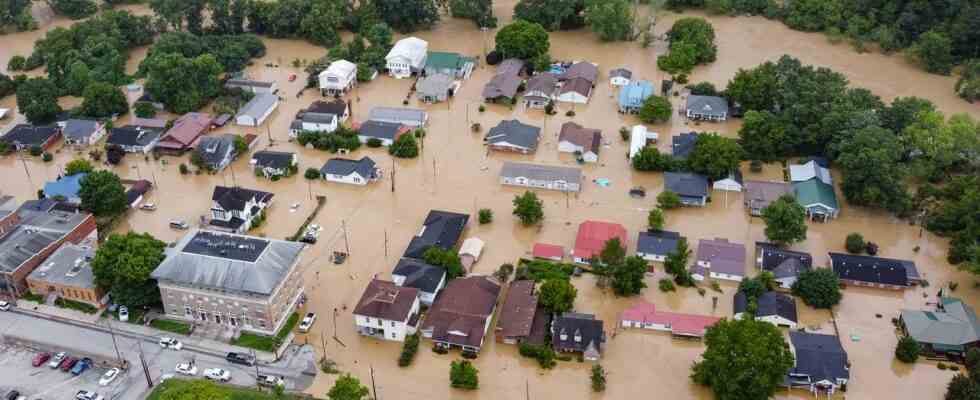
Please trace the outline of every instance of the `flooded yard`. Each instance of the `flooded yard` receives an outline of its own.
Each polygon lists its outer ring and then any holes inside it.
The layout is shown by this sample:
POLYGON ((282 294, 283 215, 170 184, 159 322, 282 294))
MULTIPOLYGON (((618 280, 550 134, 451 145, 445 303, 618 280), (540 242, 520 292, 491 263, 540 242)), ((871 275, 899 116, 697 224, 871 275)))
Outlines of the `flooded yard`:
MULTIPOLYGON (((283 102, 262 128, 223 127, 215 133, 255 134, 261 139, 257 149, 299 152, 301 174, 275 182, 255 177, 245 156, 217 175, 179 175, 178 166, 189 158, 128 156, 113 170, 125 179, 150 179, 156 186, 146 201, 158 204, 157 212, 133 210, 115 230, 149 232, 165 241, 175 241, 183 232, 168 229, 170 219, 183 219, 194 225, 209 210, 214 185, 236 185, 276 193, 265 224, 251 233, 281 239, 294 233, 315 205, 314 196, 325 196, 328 202, 315 220, 326 230, 304 256, 310 309, 321 316, 312 333, 298 338, 317 345, 344 370, 369 383, 372 366, 380 399, 575 399, 648 397, 655 392, 673 399, 710 399, 710 391, 690 383, 689 368, 703 350, 702 343, 669 338, 665 333, 617 330, 618 313, 642 298, 669 310, 730 317, 735 284, 721 283, 723 294, 709 290, 703 297, 691 288, 664 295, 655 286, 665 273, 659 268, 647 278, 648 289, 638 298, 623 299, 597 289, 592 275, 572 279, 579 292, 576 310, 595 314, 604 321, 609 339, 601 362, 609 373, 607 392, 598 396, 589 390, 589 363, 563 362, 548 372, 518 355, 516 346, 488 342, 474 365, 480 369, 480 391, 464 392, 449 388, 447 370, 458 354, 436 355, 425 340, 413 366, 401 369, 395 364, 402 345, 358 337, 350 313, 371 277, 388 275, 430 208, 471 214, 467 235, 484 239, 487 247, 472 273, 487 274, 529 252, 535 241, 572 247, 579 222, 589 219, 621 223, 629 230, 629 253, 635 250, 636 233, 646 228, 646 216, 662 186, 662 174, 633 172, 626 157, 629 144, 620 140, 618 129, 639 122, 616 112, 615 91, 607 85, 606 71, 623 65, 633 70, 634 77, 658 82, 666 76, 656 69, 655 52, 633 43, 601 43, 588 31, 551 33, 551 57, 563 60, 588 60, 599 63, 600 78, 589 104, 574 106, 575 117, 564 116, 573 106, 559 103, 559 114, 546 117, 542 111, 491 105, 479 113, 481 87, 493 76, 493 67, 479 66, 449 103, 425 105, 412 98, 409 105, 431 113, 421 156, 411 160, 393 159, 382 149, 362 148, 346 157, 370 156, 385 171, 383 180, 363 188, 303 179, 302 170, 321 167, 333 155, 288 142, 288 127, 295 113, 321 97, 315 89, 296 96, 305 83, 303 69, 290 66, 293 59, 316 59, 327 52, 303 41, 264 39, 269 53, 246 70, 252 79, 277 81, 283 102), (581 194, 538 191, 545 204, 543 225, 526 229, 511 214, 513 196, 524 191, 499 185, 497 175, 504 160, 574 166, 575 160, 557 152, 558 129, 567 120, 604 131, 599 163, 581 166, 585 177, 581 194), (484 132, 506 118, 542 127, 542 139, 536 155, 488 153, 480 133, 472 133, 470 124, 481 123, 484 132), (328 255, 349 246, 351 256, 342 266, 329 263, 328 255), (496 216, 492 224, 478 225, 476 211, 489 207, 496 216), (634 185, 647 188, 646 198, 634 199, 627 194, 634 185), (612 181, 606 188, 592 182, 598 177, 612 181), (286 79, 293 72, 301 77, 292 83, 286 79)), ((841 338, 852 364, 848 397, 856 399, 900 398, 939 399, 953 371, 939 371, 932 362, 901 365, 892 360, 896 334, 890 320, 902 308, 923 308, 942 284, 960 282, 955 295, 977 308, 980 304, 980 291, 974 289, 974 277, 945 263, 946 241, 885 213, 845 206, 838 220, 809 226, 808 239, 794 248, 811 252, 817 265, 826 265, 828 251, 842 251, 846 234, 857 231, 880 246, 880 256, 912 259, 932 286, 901 292, 849 288, 834 313, 841 338)), ((854 85, 868 88, 888 101, 898 96, 917 96, 931 99, 944 113, 968 112, 978 116, 978 109, 953 95, 954 78, 925 74, 897 56, 858 54, 845 45, 831 45, 822 35, 793 32, 780 23, 758 18, 708 17, 718 34, 718 62, 695 69, 690 81, 708 80, 721 87, 738 71, 785 54, 844 73, 854 85)), ((681 232, 695 248, 698 239, 722 237, 747 245, 747 260, 754 260, 754 242, 764 240, 763 223, 744 212, 741 193, 715 191, 707 208, 667 211, 667 229, 681 232)), ((57 177, 66 163, 81 153, 62 146, 51 163, 20 155, 0 158, 1 191, 23 200, 35 197, 38 188, 57 177)), ((445 20, 433 30, 416 33, 434 49, 476 56, 493 47, 493 32, 480 33, 469 20, 445 20)), ((352 91, 352 119, 361 122, 372 106, 400 106, 412 83, 383 76, 352 91)), ((695 129, 736 137, 740 122, 689 125, 677 114, 668 123, 647 126, 660 134, 659 148, 669 152, 671 135, 695 129)), ((13 54, 27 55, 41 31, 0 36, 0 69, 13 54)), ((833 334, 830 312, 810 309, 799 302, 802 326, 833 334)), ((747 179, 782 179, 781 165, 769 164, 757 175, 743 166, 747 179)), ((323 397, 336 376, 320 374, 308 392, 323 397)), ((509 20, 514 0, 495 2, 502 24, 509 20)), ((675 15, 666 15, 657 22, 657 33, 668 30, 675 15)), ((146 48, 132 52, 128 69, 133 73, 146 48)), ((776 398, 811 398, 807 392, 780 392, 776 398)), ((0 100, 0 108, 15 108, 14 96, 0 100)), ((1 120, 4 132, 22 116, 1 120)), ((57 19, 45 28, 69 25, 69 21, 57 19)), ((675 110, 684 104, 680 97, 672 99, 675 110)))

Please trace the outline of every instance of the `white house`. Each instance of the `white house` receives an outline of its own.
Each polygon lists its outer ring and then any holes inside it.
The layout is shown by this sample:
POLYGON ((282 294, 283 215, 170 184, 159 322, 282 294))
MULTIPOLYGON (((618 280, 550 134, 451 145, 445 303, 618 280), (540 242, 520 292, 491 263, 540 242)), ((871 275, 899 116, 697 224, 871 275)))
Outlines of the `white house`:
POLYGON ((242 107, 236 117, 236 124, 242 126, 256 127, 260 126, 279 105, 279 99, 277 95, 266 93, 260 93, 255 95, 252 99, 242 107))
POLYGON ((257 173, 261 173, 265 176, 270 178, 274 176, 286 176, 297 170, 298 161, 298 157, 296 153, 289 152, 267 151, 259 151, 254 153, 250 162, 257 173))
POLYGON ((330 132, 337 130, 339 123, 338 116, 334 114, 319 113, 313 112, 305 112, 298 118, 291 123, 289 133, 290 138, 296 138, 301 131, 330 132))
POLYGON ((95 120, 73 119, 68 119, 62 129, 66 144, 82 147, 93 145, 103 138, 106 134, 105 125, 95 120))
POLYGON ((745 246, 739 243, 730 242, 726 239, 717 238, 715 239, 700 239, 696 255, 696 264, 692 269, 692 277, 696 280, 701 281, 708 278, 741 282, 745 277, 745 246))
POLYGON ((430 265, 418 260, 407 258, 402 258, 391 272, 392 280, 396 285, 401 286, 414 288, 419 290, 419 297, 422 303, 427 306, 431 306, 439 292, 445 287, 446 281, 446 272, 445 268, 430 265))
POLYGON ((408 77, 422 70, 426 63, 428 43, 425 41, 416 37, 407 37, 396 42, 385 58, 389 75, 399 79, 408 77))
POLYGON ((569 121, 562 125, 559 135, 559 152, 573 153, 579 155, 582 161, 592 163, 597 162, 599 157, 599 152, 601 145, 601 131, 597 129, 586 128, 573 122, 569 121))
POLYGON ((275 93, 278 89, 275 81, 259 81, 244 79, 230 79, 225 83, 225 88, 241 88, 242 90, 257 94, 262 93, 270 94, 275 93))
POLYGON ((631 131, 631 137, 629 157, 631 159, 651 142, 657 142, 659 136, 657 132, 648 131, 644 125, 635 125, 631 131))
POLYGON ((713 183, 713 189, 719 190, 741 192, 743 188, 743 180, 742 173, 737 169, 736 169, 725 178, 718 180, 713 183))
POLYGON ((420 301, 417 288, 401 287, 392 282, 374 279, 369 284, 353 311, 355 326, 359 334, 380 339, 394 341, 404 341, 405 337, 416 333, 419 321, 420 301))
POLYGON ((570 192, 577 192, 581 190, 582 173, 580 168, 513 162, 504 162, 499 177, 500 184, 505 185, 570 192))
POLYGON ((237 187, 216 186, 212 196, 211 219, 209 223, 210 229, 233 233, 243 234, 251 228, 254 220, 264 214, 264 210, 270 205, 274 194, 266 192, 237 187))
POLYGON ((320 90, 322 95, 341 94, 348 90, 356 84, 356 80, 357 68, 356 64, 346 60, 338 60, 331 63, 326 70, 322 71, 318 76, 320 90))
POLYGON ((335 158, 328 160, 326 164, 320 170, 321 175, 326 181, 364 186, 379 179, 380 172, 371 158, 364 157, 358 160, 335 158))
POLYGON ((630 70, 623 68, 617 68, 609 71, 610 81, 610 85, 622 87, 630 84, 632 76, 632 72, 630 70))
POLYGON ((593 88, 593 82, 585 79, 586 78, 575 78, 570 80, 565 81, 561 86, 558 93, 557 100, 561 102, 583 104, 587 104, 591 96, 593 88))
POLYGON ((106 142, 106 146, 117 146, 125 152, 147 154, 152 150, 159 141, 163 131, 163 128, 152 128, 129 125, 118 128, 112 128, 106 142))
MULTIPOLYGON (((759 321, 765 321, 779 327, 786 327, 790 329, 796 329, 798 322, 796 303, 793 297, 781 293, 770 291, 765 292, 756 299, 756 306, 755 319, 759 321)), ((748 314, 749 302, 743 291, 739 291, 735 296, 734 301, 734 319, 741 319, 748 314)))

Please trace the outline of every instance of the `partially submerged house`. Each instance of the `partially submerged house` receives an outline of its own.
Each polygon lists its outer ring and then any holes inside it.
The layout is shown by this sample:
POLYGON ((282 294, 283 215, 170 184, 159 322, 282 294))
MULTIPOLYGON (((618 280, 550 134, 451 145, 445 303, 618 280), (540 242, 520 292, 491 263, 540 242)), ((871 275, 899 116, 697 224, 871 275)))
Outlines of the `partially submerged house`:
POLYGON ((836 218, 839 214, 840 209, 833 186, 825 183, 819 179, 814 178, 806 181, 792 183, 793 191, 798 203, 805 209, 807 215, 812 220, 825 221, 836 218))
POLYGON ((913 262, 906 260, 900 260, 869 256, 832 252, 828 254, 830 266, 838 276, 842 284, 880 288, 895 290, 902 290, 922 280, 913 262))
POLYGON ((648 81, 643 80, 632 82, 620 89, 618 97, 618 105, 620 113, 629 114, 634 114, 638 113, 643 104, 647 99, 655 94, 655 90, 653 84, 648 81))
POLYGON ((501 289, 497 283, 486 277, 480 275, 455 279, 449 282, 430 308, 421 327, 422 336, 431 339, 437 347, 448 349, 459 348, 465 353, 475 354, 480 352, 489 329, 501 289))
POLYGON ((743 189, 743 177, 740 169, 737 168, 724 178, 713 182, 712 187, 717 190, 741 192, 743 189))
POLYGON ((458 252, 461 263, 466 271, 471 271, 474 264, 479 260, 485 245, 484 241, 475 237, 471 237, 464 240, 458 252))
POLYGON ((42 191, 45 198, 52 199, 76 205, 80 205, 82 201, 79 195, 81 187, 81 181, 89 175, 85 172, 67 176, 60 177, 56 180, 45 183, 42 191))
POLYGON ((105 136, 106 132, 105 126, 100 121, 84 119, 69 119, 62 130, 66 144, 80 147, 84 147, 96 144, 99 141, 105 136))
POLYGON ((151 190, 153 186, 151 182, 142 178, 133 183, 126 191, 127 203, 130 208, 136 208, 143 200, 145 195, 151 190))
POLYGON ((581 61, 573 64, 566 69, 558 78, 562 83, 557 97, 558 101, 582 104, 586 104, 589 100, 598 77, 598 65, 585 61, 581 61))
POLYGON ((535 284, 534 280, 518 280, 511 283, 501 309, 495 329, 495 337, 497 342, 509 344, 516 344, 523 343, 531 336, 535 317, 537 312, 547 312, 538 309, 538 299, 534 292, 535 284))
POLYGON ((215 186, 212 197, 211 218, 208 224, 210 229, 225 232, 242 234, 251 229, 256 219, 263 215, 266 208, 271 204, 274 194, 266 192, 236 187, 215 186))
POLYGON ((413 36, 404 38, 397 41, 385 57, 386 63, 386 68, 390 76, 399 79, 406 78, 423 71, 426 64, 428 49, 428 42, 413 36))
POLYGON ((34 148, 39 148, 46 151, 52 147, 61 136, 61 131, 56 125, 38 126, 27 124, 17 124, 0 138, 0 141, 4 141, 19 151, 25 151, 34 148))
POLYGON ((522 123, 515 119, 502 121, 496 126, 490 129, 484 139, 490 149, 501 151, 507 151, 528 154, 536 151, 540 137, 540 128, 530 125, 522 123))
POLYGON ((366 143, 372 139, 376 139, 380 140, 383 146, 391 146, 397 138, 404 134, 411 134, 412 128, 398 123, 369 120, 359 124, 355 123, 353 129, 358 132, 358 137, 361 143, 366 143))
POLYGON ((633 75, 631 71, 625 68, 616 68, 609 71, 610 85, 622 87, 630 84, 633 75))
POLYGON ((555 74, 548 72, 542 72, 535 75, 528 79, 526 91, 523 96, 525 106, 531 108, 544 108, 550 103, 556 100, 558 88, 558 78, 555 74))
POLYGON ((501 185, 505 185, 552 190, 567 192, 578 192, 581 188, 582 173, 580 168, 513 162, 504 162, 499 175, 501 185))
POLYGON ((637 155, 642 149, 649 145, 654 144, 658 141, 659 137, 658 133, 650 131, 643 125, 636 125, 631 128, 630 145, 629 158, 631 159, 637 155))
POLYGON ((797 331, 790 331, 790 348, 795 360, 795 366, 788 371, 787 386, 803 388, 814 394, 821 392, 831 396, 839 389, 848 383, 850 376, 849 370, 850 364, 847 354, 841 344, 838 336, 797 331))
POLYGON ((304 112, 299 113, 294 121, 290 125, 289 134, 290 138, 298 138, 301 132, 333 132, 338 129, 340 122, 338 115, 332 113, 304 112))
POLYGON ((589 220, 586 220, 579 225, 572 257, 575 263, 588 265, 593 258, 597 258, 600 254, 605 246, 606 242, 617 237, 625 253, 627 244, 626 229, 621 224, 589 220))
POLYGON ((324 114, 332 114, 336 116, 339 123, 345 122, 350 117, 351 105, 347 102, 340 98, 335 98, 329 101, 315 101, 297 115, 301 117, 304 112, 324 114))
POLYGON ((277 176, 285 176, 290 175, 298 170, 298 158, 297 153, 289 152, 270 151, 269 150, 255 152, 252 156, 250 162, 257 174, 260 173, 264 176, 270 178, 277 176))
POLYGON ((574 122, 568 121, 562 125, 559 135, 559 142, 558 146, 559 152, 573 153, 580 157, 585 162, 593 163, 598 161, 601 144, 602 135, 599 129, 586 128, 574 122))
POLYGON ((692 338, 700 338, 704 336, 708 328, 718 322, 721 318, 709 316, 681 313, 658 311, 654 304, 643 301, 623 311, 620 318, 620 327, 625 328, 636 328, 670 332, 673 336, 692 338))
POLYGON ((469 215, 458 213, 436 210, 432 210, 428 214, 419 231, 411 240, 403 256, 408 258, 423 259, 425 251, 432 247, 437 247, 445 251, 452 251, 457 244, 468 222, 469 215))
POLYGON ((378 121, 382 122, 395 123, 413 128, 420 128, 426 126, 428 119, 428 115, 425 111, 417 109, 394 107, 375 107, 370 110, 368 119, 372 121, 378 121))
POLYGON ((106 147, 117 147, 128 153, 133 153, 148 154, 155 146, 158 142, 163 132, 163 128, 148 127, 142 126, 129 125, 117 128, 112 128, 106 142, 106 147))
POLYGON ((941 355, 950 356, 956 358, 964 356, 969 349, 977 347, 980 342, 980 323, 973 308, 957 298, 943 296, 941 291, 933 310, 927 311, 903 309, 900 314, 899 325, 905 334, 913 338, 928 351, 941 355))
POLYGON ((416 334, 420 317, 420 302, 417 289, 399 286, 392 282, 372 278, 353 311, 356 330, 360 335, 393 341, 404 341, 406 336, 416 334))
POLYGON ((65 243, 56 250, 36 269, 27 276, 26 281, 29 289, 34 295, 46 297, 50 295, 55 295, 60 299, 80 302, 101 308, 106 300, 105 291, 96 285, 91 263, 96 251, 90 244, 78 245, 70 243, 65 243))
POLYGON ((692 277, 696 280, 701 281, 707 278, 726 280, 739 282, 745 277, 745 246, 739 243, 730 242, 722 237, 714 239, 700 239, 696 254, 696 265, 692 267, 692 277))
POLYGON ((687 158, 693 150, 697 141, 698 133, 696 132, 680 133, 679 135, 672 136, 672 157, 679 160, 686 160, 687 158))
POLYGON ((329 66, 318 75, 318 85, 322 96, 343 94, 357 84, 357 65, 349 61, 341 59, 333 61, 329 66))
POLYGON ((278 96, 270 93, 258 93, 241 108, 235 118, 236 124, 241 126, 256 127, 260 126, 272 113, 278 106, 280 101, 278 96))
MULTIPOLYGON (((767 322, 779 327, 786 327, 792 329, 797 328, 798 317, 795 299, 793 297, 780 293, 772 291, 764 291, 756 300, 755 320, 767 322)), ((734 297, 733 306, 735 319, 741 319, 752 314, 748 313, 750 306, 748 299, 743 291, 737 291, 734 297)))
POLYGON ((497 67, 496 74, 483 88, 481 97, 487 102, 502 101, 511 102, 515 99, 519 88, 523 80, 521 76, 525 68, 525 61, 511 58, 503 61, 497 67))
POLYGON ((272 94, 278 91, 277 85, 275 81, 262 81, 246 79, 228 79, 224 86, 227 89, 232 89, 237 88, 256 94, 272 94))
POLYGON ((812 257, 809 253, 794 251, 782 248, 772 243, 756 242, 756 266, 761 270, 771 272, 781 288, 786 289, 790 289, 801 273, 812 269, 812 257))
POLYGON ((565 252, 563 246, 543 243, 535 243, 532 250, 532 257, 539 259, 561 262, 563 261, 565 252))
POLYGON ((684 172, 664 172, 664 190, 674 192, 679 196, 681 203, 686 206, 704 207, 707 203, 708 195, 708 181, 706 177, 697 174, 684 172))
POLYGON ((391 273, 392 280, 396 285, 418 289, 421 302, 427 306, 431 306, 438 294, 444 287, 446 283, 446 272, 445 268, 431 265, 419 260, 408 258, 401 258, 391 273))
POLYGON ((237 136, 232 134, 223 134, 212 136, 205 136, 200 138, 197 143, 197 152, 200 156, 205 166, 212 171, 221 171, 231 163, 236 158, 235 140, 237 136))
POLYGON ((727 100, 721 97, 715 96, 688 95, 685 108, 685 115, 690 119, 718 122, 727 120, 729 113, 729 109, 727 100))
POLYGON ((441 73, 434 73, 421 78, 416 84, 416 94, 419 100, 425 103, 436 103, 445 101, 453 95, 456 84, 454 76, 441 73))
POLYGON ((816 160, 811 160, 804 164, 794 165, 789 165, 790 178, 791 182, 804 182, 813 179, 817 179, 828 185, 833 185, 832 177, 829 169, 821 165, 816 160))
POLYGON ((190 112, 179 117, 161 138, 153 149, 159 153, 175 155, 181 155, 190 150, 194 149, 200 137, 211 130, 213 120, 210 114, 194 112, 190 112))
POLYGON ((444 74, 456 79, 468 79, 475 66, 476 60, 470 57, 466 57, 454 52, 447 52, 429 51, 424 66, 425 75, 444 74))
POLYGON ((744 182, 744 191, 743 204, 751 216, 761 216, 762 210, 770 204, 785 195, 795 196, 792 185, 786 182, 770 181, 760 181, 748 180, 744 182))
POLYGON ((320 170, 321 175, 326 181, 356 185, 366 185, 379 179, 380 172, 375 163, 371 158, 365 156, 358 160, 338 158, 329 159, 320 170))
POLYGON ((602 321, 597 319, 591 314, 565 312, 553 320, 551 328, 552 346, 556 352, 581 353, 584 359, 590 361, 596 361, 600 359, 606 339, 602 321))
POLYGON ((679 243, 683 238, 678 232, 659 230, 651 230, 647 231, 642 231, 638 233, 637 246, 636 251, 638 256, 649 262, 665 262, 668 255, 676 250, 679 243))

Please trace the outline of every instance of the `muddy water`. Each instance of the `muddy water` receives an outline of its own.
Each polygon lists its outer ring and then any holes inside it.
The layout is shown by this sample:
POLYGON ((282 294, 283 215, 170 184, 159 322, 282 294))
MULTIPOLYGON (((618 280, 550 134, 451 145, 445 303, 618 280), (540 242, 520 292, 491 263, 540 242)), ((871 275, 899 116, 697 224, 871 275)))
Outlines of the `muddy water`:
MULTIPOLYGON (((301 175, 275 182, 254 178, 244 157, 218 175, 179 175, 177 165, 188 159, 168 157, 158 160, 130 155, 114 171, 124 178, 153 180, 158 188, 147 199, 160 205, 156 212, 133 211, 117 231, 146 231, 170 242, 181 235, 166 226, 172 218, 194 223, 208 211, 214 185, 235 185, 271 191, 277 194, 266 224, 254 233, 279 238, 292 234, 313 207, 313 196, 326 196, 327 204, 315 221, 326 228, 319 242, 303 257, 311 300, 307 307, 322 316, 313 333, 299 339, 322 347, 341 367, 368 382, 373 365, 380 399, 495 399, 538 398, 599 398, 589 392, 588 365, 572 361, 546 372, 516 354, 516 347, 489 342, 475 365, 481 370, 481 390, 467 394, 448 387, 448 363, 459 355, 436 355, 423 346, 413 366, 401 370, 395 363, 401 345, 361 339, 354 332, 350 312, 372 275, 385 278, 430 208, 472 213, 474 220, 466 234, 486 240, 487 246, 473 273, 489 274, 501 264, 514 261, 538 241, 572 246, 578 224, 587 218, 622 223, 631 233, 628 247, 635 249, 635 232, 644 228, 646 215, 662 185, 662 174, 632 172, 626 159, 627 144, 619 139, 617 128, 638 122, 615 112, 615 92, 601 80, 589 105, 576 105, 574 119, 564 115, 572 107, 563 103, 557 116, 494 105, 478 113, 481 86, 493 75, 492 67, 480 66, 451 103, 412 106, 426 109, 432 116, 421 157, 413 160, 394 160, 381 150, 363 148, 351 157, 371 156, 385 171, 385 179, 364 189, 304 180, 301 175), (587 182, 579 195, 538 192, 545 203, 545 220, 541 227, 523 228, 511 216, 511 199, 522 190, 500 187, 495 176, 504 160, 574 165, 570 157, 556 153, 559 125, 570 120, 604 131, 604 143, 599 164, 582 166, 587 182), (510 117, 544 128, 538 153, 531 156, 487 153, 479 135, 469 129, 477 122, 487 129, 510 117), (351 258, 339 267, 326 261, 327 254, 350 247, 351 258), (492 224, 481 226, 474 221, 479 208, 492 208, 496 218, 492 224), (633 199, 626 194, 633 185, 648 188, 647 199, 633 199), (600 176, 613 182, 608 188, 590 182, 600 176), (336 328, 330 315, 336 307, 336 328), (335 331, 343 345, 331 339, 335 331)), ((848 47, 831 45, 821 36, 790 31, 780 24, 759 18, 711 18, 719 39, 719 62, 695 70, 691 81, 709 80, 721 86, 738 70, 789 53, 808 63, 830 66, 885 98, 915 95, 930 98, 946 113, 970 111, 972 107, 951 95, 952 79, 921 73, 897 57, 853 53, 848 47)), ((835 310, 837 323, 853 365, 850 398, 939 398, 951 374, 923 361, 910 367, 893 363, 891 353, 897 339, 889 321, 900 309, 925 307, 924 289, 913 289, 902 294, 848 288, 842 305, 835 310)), ((710 399, 710 392, 689 382, 689 367, 703 350, 701 343, 674 340, 662 334, 614 329, 618 314, 634 302, 597 290, 590 276, 574 279, 579 292, 575 307, 604 319, 610 338, 602 363, 610 374, 606 398, 620 399, 662 393, 677 399, 710 399)), ((796 248, 812 252, 819 264, 825 263, 827 250, 840 251, 846 234, 856 230, 880 245, 884 256, 914 259, 923 275, 933 283, 930 294, 947 281, 961 282, 957 295, 980 307, 980 298, 969 275, 953 270, 944 260, 946 241, 880 213, 846 206, 837 222, 810 225, 808 240, 796 248)), ((316 59, 326 51, 300 41, 266 40, 268 54, 247 70, 253 79, 277 80, 284 102, 261 129, 227 126, 217 133, 256 134, 262 139, 257 148, 299 152, 301 170, 320 167, 332 155, 288 143, 287 127, 294 113, 320 97, 312 90, 297 98, 302 85, 302 70, 289 66, 294 58, 316 59), (286 82, 290 73, 301 75, 297 82, 286 82)), ((750 260, 752 243, 764 239, 762 223, 745 215, 740 194, 720 192, 706 208, 671 211, 667 216, 667 228, 683 232, 694 246, 698 239, 719 236, 747 244, 750 260)), ((587 59, 600 64, 600 71, 626 65, 639 77, 657 82, 665 76, 655 69, 655 51, 632 44, 599 43, 587 32, 552 33, 552 55, 558 59, 587 59)), ((0 159, 4 193, 30 199, 44 181, 54 179, 77 152, 62 147, 51 164, 12 156, 0 159)), ((644 299, 671 310, 729 317, 735 285, 722 283, 723 294, 709 290, 703 297, 690 289, 664 295, 654 288, 664 272, 659 269, 648 278, 644 299)), ((430 42, 430 49, 455 51, 476 56, 492 46, 493 32, 479 33, 469 21, 452 20, 417 35, 430 42)), ((352 92, 353 119, 360 120, 374 105, 400 106, 412 83, 383 77, 352 92)), ((669 134, 693 129, 735 136, 739 123, 689 125, 676 116, 668 123, 649 126, 661 136, 660 149, 670 149, 669 134)), ((13 54, 27 54, 41 31, 2 36, 0 69, 13 54)), ((801 323, 817 331, 834 332, 830 313, 800 306, 801 323)), ((746 179, 781 179, 780 166, 771 163, 759 174, 747 173, 746 179)), ((320 375, 308 392, 322 396, 333 383, 334 376, 320 375)), ((503 22, 508 21, 513 0, 494 5, 503 22)), ((127 67, 131 73, 145 54, 146 48, 134 50, 127 67)), ((667 15, 658 23, 657 32, 665 31, 675 16, 667 15)), ((779 398, 807 398, 806 392, 779 393, 779 398)), ((13 107, 13 96, 0 100, 0 107, 13 107)), ((70 24, 57 19, 46 28, 70 24)), ((64 99, 66 107, 78 99, 64 99)), ((674 98, 675 109, 684 101, 674 98)))

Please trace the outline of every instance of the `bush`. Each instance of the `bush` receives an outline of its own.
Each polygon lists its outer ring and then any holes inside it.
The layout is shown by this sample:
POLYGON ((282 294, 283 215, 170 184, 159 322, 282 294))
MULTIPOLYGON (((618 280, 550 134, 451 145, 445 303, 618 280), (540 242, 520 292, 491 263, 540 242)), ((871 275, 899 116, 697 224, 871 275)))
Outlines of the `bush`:
POLYGON ((53 156, 52 154, 48 152, 44 152, 42 155, 42 161, 45 162, 49 162, 53 160, 53 156))
POLYGON ((654 123, 665 122, 670 119, 672 112, 672 105, 666 97, 656 96, 649 96, 642 104, 639 110, 638 115, 639 119, 646 123, 654 123))
POLYGON ((919 356, 920 350, 920 345, 915 339, 909 336, 903 336, 898 343, 895 350, 895 355, 898 360, 905 363, 912 363, 916 361, 919 356))
POLYGON ((573 117, 577 114, 573 111, 575 110, 568 110, 565 115, 568 117, 573 117))
POLYGON ((850 233, 846 238, 845 247, 848 252, 854 254, 859 254, 863 252, 866 248, 866 244, 863 237, 860 233, 850 233))
POLYGON ((481 104, 478 108, 478 111, 482 113, 483 112, 485 112, 486 108, 485 106, 481 104))
POLYGON ((155 319, 150 322, 150 326, 151 326, 157 329, 169 332, 186 335, 190 333, 191 329, 190 325, 184 322, 162 319, 155 319))
POLYGON ((7 67, 8 71, 20 71, 25 69, 26 64, 26 60, 23 56, 19 55, 14 55, 9 61, 7 67))
POLYGON ((816 268, 800 273, 798 278, 794 283, 792 287, 793 294, 800 297, 806 304, 816 308, 820 308, 829 309, 840 302, 842 295, 840 292, 840 285, 838 276, 830 268, 816 268))
POLYGON ((750 162, 750 171, 754 173, 758 173, 762 172, 763 168, 763 165, 761 161, 757 160, 754 160, 750 162))
POLYGON ((395 157, 402 158, 414 158, 418 156, 419 151, 419 147, 414 135, 407 134, 403 134, 395 140, 393 144, 388 149, 390 154, 395 157))
POLYGON ((535 345, 527 343, 521 343, 519 346, 519 354, 524 357, 536 359, 540 367, 546 369, 552 369, 556 364, 556 354, 550 347, 541 345, 535 345))
POLYGON ((664 278, 659 280, 658 284, 659 288, 660 291, 665 292, 671 292, 676 290, 676 288, 674 284, 670 279, 664 278))
POLYGON ((657 199, 658 207, 662 209, 672 209, 680 207, 681 203, 680 198, 678 194, 668 190, 666 190, 657 195, 657 199))
POLYGON ((152 118, 157 114, 157 110, 152 103, 144 101, 139 102, 135 103, 134 108, 134 112, 137 117, 144 118, 152 118))
POLYGON ((319 170, 315 168, 311 167, 305 170, 304 174, 304 178, 311 180, 318 179, 322 176, 319 170))
POLYGON ((620 127, 619 132, 620 136, 623 141, 629 141, 631 136, 630 131, 629 129, 625 127, 620 127))
POLYGON ((179 166, 179 173, 183 175, 186 175, 190 173, 189 169, 186 164, 182 163, 179 166))
POLYGON ((378 148, 382 146, 384 142, 380 139, 376 138, 369 138, 366 143, 367 146, 371 148, 378 148))
POLYGON ((594 392, 603 392, 606 388, 606 373, 601 365, 597 364, 592 367, 590 378, 591 376, 591 387, 594 392))
POLYGON ((941 362, 940 361, 937 365, 937 368, 940 370, 946 370, 948 367, 945 363, 941 362))
POLYGON ((35 146, 30 147, 29 152, 30 155, 35 157, 40 156, 42 155, 43 151, 43 149, 39 146, 35 145, 35 146))
POLYGON ((412 362, 417 352, 420 340, 418 333, 406 337, 402 351, 397 364, 401 367, 408 367, 412 362))
POLYGON ((85 303, 67 299, 61 298, 60 297, 55 300, 55 304, 57 307, 75 310, 78 311, 89 314, 95 314, 98 310, 98 308, 92 305, 85 303))
POLYGON ((482 224, 487 224, 493 221, 493 214, 492 210, 485 208, 479 210, 479 223, 482 224))
POLYGON ((450 372, 450 377, 451 387, 460 389, 473 390, 477 389, 479 385, 478 371, 469 360, 465 360, 452 361, 450 372))

